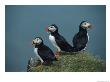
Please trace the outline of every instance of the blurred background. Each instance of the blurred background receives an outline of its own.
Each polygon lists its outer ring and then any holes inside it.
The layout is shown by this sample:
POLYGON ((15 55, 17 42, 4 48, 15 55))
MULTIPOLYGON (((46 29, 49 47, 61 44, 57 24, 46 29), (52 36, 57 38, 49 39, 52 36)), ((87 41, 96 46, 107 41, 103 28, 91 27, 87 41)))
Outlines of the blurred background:
POLYGON ((49 40, 48 38, 48 34, 45 32, 45 28, 52 24, 56 24, 59 28, 59 33, 63 36, 64 36, 67 41, 72 45, 72 40, 74 35, 78 32, 80 23, 85 20, 90 21, 92 24, 92 29, 89 29, 88 32, 90 38, 89 39, 88 45, 87 47, 87 51, 96 56, 100 57, 106 61, 106 6, 104 5, 82 5, 84 6, 76 5, 64 5, 60 6, 56 5, 52 6, 53 5, 48 6, 42 5, 37 6, 35 5, 31 6, 25 5, 26 6, 16 5, 6 5, 5 8, 5 71, 8 72, 25 72, 27 68, 27 63, 30 57, 35 57, 34 50, 33 52, 34 46, 32 46, 32 40, 37 36, 39 36, 43 38, 45 44, 48 46, 55 52, 56 50, 52 45, 49 40))

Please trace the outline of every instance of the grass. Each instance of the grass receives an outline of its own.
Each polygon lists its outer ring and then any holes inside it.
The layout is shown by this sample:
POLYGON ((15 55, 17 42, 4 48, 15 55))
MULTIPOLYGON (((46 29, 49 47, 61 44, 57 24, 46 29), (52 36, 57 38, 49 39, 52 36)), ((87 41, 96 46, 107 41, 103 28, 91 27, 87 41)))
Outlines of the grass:
POLYGON ((88 53, 89 52, 81 51, 83 52, 75 53, 62 53, 59 59, 59 61, 54 61, 52 65, 48 66, 34 67, 29 68, 31 69, 30 72, 105 72, 106 70, 106 65, 105 61, 88 53))

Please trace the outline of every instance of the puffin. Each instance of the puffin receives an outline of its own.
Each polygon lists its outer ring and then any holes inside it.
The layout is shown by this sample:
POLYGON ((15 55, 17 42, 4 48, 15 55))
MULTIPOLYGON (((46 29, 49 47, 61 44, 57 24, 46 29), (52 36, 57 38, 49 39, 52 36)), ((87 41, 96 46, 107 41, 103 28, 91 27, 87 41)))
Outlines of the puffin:
POLYGON ((49 35, 49 39, 50 41, 57 50, 56 55, 59 56, 61 52, 71 52, 72 51, 72 47, 60 33, 59 35, 58 28, 55 24, 53 24, 49 26, 45 29, 47 33, 48 31, 49 35))
POLYGON ((57 59, 53 52, 49 47, 44 44, 42 38, 40 37, 36 37, 33 41, 32 39, 32 43, 34 46, 34 52, 39 60, 41 61, 41 65, 51 65, 53 61, 57 61, 57 59))
POLYGON ((73 50, 71 51, 76 52, 80 51, 85 50, 85 49, 87 46, 88 40, 89 42, 89 37, 87 32, 87 28, 88 29, 92 27, 92 24, 90 22, 86 21, 82 21, 79 26, 79 32, 75 34, 72 41, 73 43, 73 50))
POLYGON ((48 31, 49 35, 49 39, 53 45, 53 46, 57 48, 57 52, 56 55, 60 55, 60 52, 77 52, 85 49, 87 45, 89 38, 87 31, 88 28, 92 28, 90 27, 92 26, 90 22, 86 21, 82 21, 79 26, 79 32, 73 36, 73 41, 72 39, 73 45, 73 46, 70 45, 63 36, 59 34, 58 29, 58 27, 54 24, 51 25, 45 29, 47 33, 48 31))

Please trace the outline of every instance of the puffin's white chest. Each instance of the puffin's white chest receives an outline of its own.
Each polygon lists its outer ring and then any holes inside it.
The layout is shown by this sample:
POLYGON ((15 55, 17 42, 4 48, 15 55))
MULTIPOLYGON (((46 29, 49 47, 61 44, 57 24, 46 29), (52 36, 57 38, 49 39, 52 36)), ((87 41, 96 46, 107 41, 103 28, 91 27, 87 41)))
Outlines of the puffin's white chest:
POLYGON ((39 60, 43 63, 44 62, 42 58, 39 56, 38 52, 38 48, 34 48, 34 52, 39 60))
MULTIPOLYGON (((83 50, 86 50, 87 46, 87 43, 85 47, 83 50)), ((87 32, 88 42, 89 40, 89 36, 87 32)))
POLYGON ((87 32, 88 42, 89 40, 89 36, 87 32))
POLYGON ((58 46, 55 40, 55 37, 50 34, 49 37, 49 39, 53 45, 55 47, 59 50, 57 51, 61 51, 60 47, 58 46))
POLYGON ((38 48, 34 48, 34 53, 37 54, 38 54, 38 48))
POLYGON ((55 39, 55 37, 50 34, 49 37, 49 39, 54 46, 56 46, 57 45, 55 39))

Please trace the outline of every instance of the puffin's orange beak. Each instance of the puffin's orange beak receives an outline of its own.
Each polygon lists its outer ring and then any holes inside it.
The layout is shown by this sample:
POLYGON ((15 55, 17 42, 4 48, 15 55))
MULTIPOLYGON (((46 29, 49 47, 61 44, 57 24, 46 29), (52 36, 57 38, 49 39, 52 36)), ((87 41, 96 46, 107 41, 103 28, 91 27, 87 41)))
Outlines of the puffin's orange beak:
POLYGON ((49 31, 47 26, 45 29, 46 33, 47 32, 49 31))
POLYGON ((34 45, 34 41, 32 41, 32 45, 34 45))
POLYGON ((90 25, 89 28, 92 29, 92 25, 90 25))

